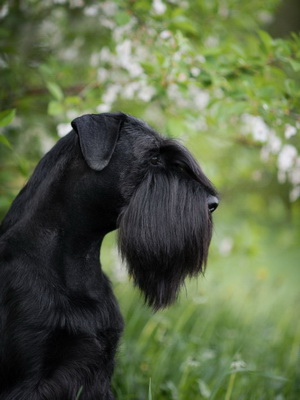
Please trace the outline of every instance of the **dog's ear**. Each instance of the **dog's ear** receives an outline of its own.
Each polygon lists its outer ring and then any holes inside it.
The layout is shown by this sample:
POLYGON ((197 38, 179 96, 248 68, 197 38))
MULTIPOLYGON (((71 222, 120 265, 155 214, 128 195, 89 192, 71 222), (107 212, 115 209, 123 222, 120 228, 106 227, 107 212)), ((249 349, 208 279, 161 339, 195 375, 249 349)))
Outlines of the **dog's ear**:
POLYGON ((73 128, 78 134, 82 153, 89 167, 96 171, 100 171, 106 167, 109 163, 115 148, 118 139, 120 127, 123 120, 124 120, 125 114, 119 113, 106 113, 102 114, 90 114, 84 115, 73 120, 71 124, 73 128))

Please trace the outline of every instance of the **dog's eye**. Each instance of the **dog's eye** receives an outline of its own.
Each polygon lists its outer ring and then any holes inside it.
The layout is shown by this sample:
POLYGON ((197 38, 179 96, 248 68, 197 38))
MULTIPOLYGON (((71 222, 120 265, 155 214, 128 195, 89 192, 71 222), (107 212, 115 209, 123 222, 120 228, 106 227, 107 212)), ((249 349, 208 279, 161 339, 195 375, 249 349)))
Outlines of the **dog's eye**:
POLYGON ((179 162, 175 162, 174 165, 176 168, 182 172, 186 172, 187 173, 189 172, 185 165, 179 162))
POLYGON ((155 166, 156 166, 158 165, 160 160, 159 156, 154 156, 150 159, 150 163, 155 166))

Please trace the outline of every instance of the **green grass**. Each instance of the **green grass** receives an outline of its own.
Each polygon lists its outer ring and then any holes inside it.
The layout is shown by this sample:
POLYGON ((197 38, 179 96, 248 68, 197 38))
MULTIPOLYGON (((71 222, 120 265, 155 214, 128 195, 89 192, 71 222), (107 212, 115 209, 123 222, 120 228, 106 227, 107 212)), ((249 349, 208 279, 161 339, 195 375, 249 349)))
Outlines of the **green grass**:
POLYGON ((108 274, 113 280, 114 288, 125 319, 126 326, 118 354, 113 386, 117 399, 152 400, 195 400, 199 399, 250 400, 291 400, 300 398, 300 344, 299 291, 296 267, 298 251, 290 255, 290 265, 282 267, 286 255, 271 247, 264 253, 257 251, 255 255, 243 254, 238 251, 226 256, 219 256, 216 241, 213 246, 208 269, 205 276, 188 283, 182 291, 178 302, 169 309, 155 313, 143 305, 140 295, 129 280, 115 271, 116 258, 112 234, 105 242, 102 261, 108 274))

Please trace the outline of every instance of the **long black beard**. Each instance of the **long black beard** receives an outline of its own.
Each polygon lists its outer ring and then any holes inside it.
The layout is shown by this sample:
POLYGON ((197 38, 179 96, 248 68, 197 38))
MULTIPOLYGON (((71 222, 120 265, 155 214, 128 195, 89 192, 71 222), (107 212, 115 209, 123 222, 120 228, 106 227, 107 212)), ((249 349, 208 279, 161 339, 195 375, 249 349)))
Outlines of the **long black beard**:
POLYGON ((163 168, 156 168, 149 171, 131 198, 129 204, 122 212, 119 222, 119 250, 135 283, 143 293, 146 303, 156 310, 167 306, 176 300, 180 288, 187 276, 191 277, 200 273, 205 266, 208 254, 208 250, 212 234, 212 221, 207 205, 207 192, 201 184, 195 180, 185 176, 163 168))

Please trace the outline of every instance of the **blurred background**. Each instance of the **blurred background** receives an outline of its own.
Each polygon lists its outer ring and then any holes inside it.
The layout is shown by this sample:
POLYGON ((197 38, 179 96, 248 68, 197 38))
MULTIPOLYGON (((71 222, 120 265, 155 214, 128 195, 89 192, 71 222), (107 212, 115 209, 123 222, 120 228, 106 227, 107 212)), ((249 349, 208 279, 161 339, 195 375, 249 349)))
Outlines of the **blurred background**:
POLYGON ((221 205, 214 215, 215 224, 210 256, 205 276, 186 284, 176 305, 156 314, 144 306, 118 257, 113 233, 106 238, 101 256, 103 268, 111 279, 126 322, 125 334, 120 347, 113 385, 117 398, 139 400, 256 399, 295 400, 300 398, 300 293, 299 289, 300 247, 300 4, 298 0, 244 0, 130 0, 98 1, 66 0, 1 0, 0 5, 0 221, 14 197, 26 182, 38 160, 56 141, 70 130, 70 121, 81 114, 121 110, 143 119, 163 134, 178 138, 191 150, 221 194, 221 205))

